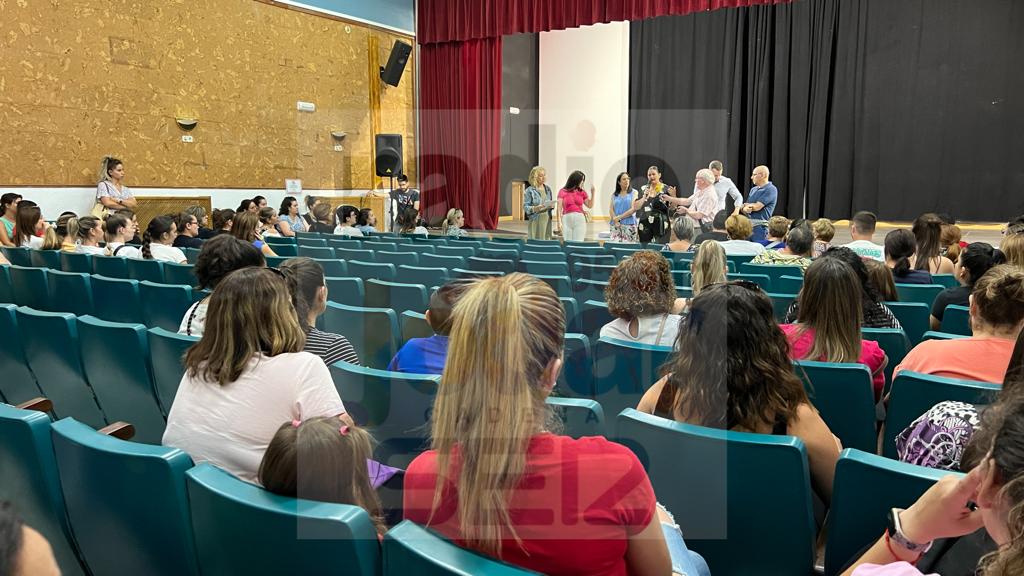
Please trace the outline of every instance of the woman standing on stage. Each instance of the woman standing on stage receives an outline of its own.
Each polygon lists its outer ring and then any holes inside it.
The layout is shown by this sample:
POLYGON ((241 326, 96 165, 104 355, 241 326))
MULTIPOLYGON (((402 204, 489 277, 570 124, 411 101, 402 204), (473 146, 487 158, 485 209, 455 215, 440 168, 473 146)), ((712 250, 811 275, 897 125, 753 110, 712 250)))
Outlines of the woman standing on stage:
POLYGON ((623 171, 617 178, 614 192, 610 201, 609 212, 611 219, 611 242, 634 243, 638 240, 636 210, 635 205, 638 192, 631 187, 629 174, 623 171))
POLYGON ((524 193, 524 214, 529 223, 528 232, 528 239, 552 240, 552 224, 551 211, 556 203, 553 198, 551 188, 546 185, 546 172, 543 167, 537 166, 531 169, 528 178, 529 186, 524 193))
POLYGON ((595 187, 591 185, 589 195, 584 188, 585 176, 583 172, 577 170, 571 173, 564 187, 558 192, 558 203, 556 213, 556 220, 560 223, 564 240, 569 241, 582 242, 585 238, 587 223, 584 209, 593 209, 595 187))
POLYGON ((635 203, 635 211, 639 213, 638 232, 639 241, 643 243, 655 242, 664 243, 668 241, 671 221, 669 205, 661 197, 662 193, 676 197, 676 188, 665 185, 661 180, 660 169, 656 166, 651 166, 648 170, 647 175, 649 183, 641 188, 641 196, 635 203))

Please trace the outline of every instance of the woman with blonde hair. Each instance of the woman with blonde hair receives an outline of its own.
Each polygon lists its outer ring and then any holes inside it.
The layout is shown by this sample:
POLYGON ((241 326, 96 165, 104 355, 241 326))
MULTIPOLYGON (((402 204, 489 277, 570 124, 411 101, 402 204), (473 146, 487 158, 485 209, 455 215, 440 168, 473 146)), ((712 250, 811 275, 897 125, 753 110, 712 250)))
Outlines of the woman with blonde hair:
POLYGON ((871 258, 862 258, 866 268, 869 282, 877 293, 881 302, 899 302, 899 297, 895 283, 893 272, 885 263, 871 258))
POLYGON ((678 313, 685 307, 685 300, 677 297, 669 263, 663 256, 654 251, 644 250, 635 253, 621 261, 613 271, 604 292, 609 313, 616 318, 601 328, 600 336, 651 345, 670 346, 674 342, 680 320, 678 313))
POLYGON ((433 408, 431 450, 419 455, 407 469, 404 488, 405 518, 433 528, 460 545, 528 569, 547 574, 669 574, 673 568, 650 481, 638 459, 629 449, 598 436, 576 439, 551 433, 556 423, 545 403, 557 380, 562 364, 565 318, 557 295, 551 287, 531 276, 518 273, 480 280, 466 291, 454 308, 449 354, 433 408), (547 521, 536 522, 538 511, 547 521))
POLYGON ((106 249, 98 245, 104 238, 103 222, 99 218, 92 216, 85 216, 80 218, 70 218, 67 223, 68 239, 72 242, 70 251, 66 246, 63 250, 71 252, 96 255, 105 255, 106 249))
POLYGON ((524 214, 529 223, 528 234, 528 239, 535 239, 548 240, 552 239, 552 222, 551 213, 557 203, 553 196, 551 188, 546 184, 546 170, 542 167, 536 166, 531 169, 528 178, 529 187, 524 191, 524 214))
POLYGON ((183 449, 196 463, 209 462, 248 482, 256 482, 261 459, 282 422, 303 421, 320 417, 335 417, 338 425, 353 425, 339 396, 326 365, 318 356, 303 351, 305 336, 299 324, 285 280, 273 269, 250 267, 233 272, 223 279, 210 297, 202 338, 187 351, 184 360, 185 371, 168 415, 163 445, 183 449))
POLYGON ((123 163, 120 159, 110 156, 104 156, 101 162, 96 194, 96 205, 93 210, 93 216, 99 216, 107 212, 123 209, 136 209, 138 203, 131 192, 123 183, 125 172, 123 163))
POLYGON ((1004 254, 1008 263, 1018 267, 1024 269, 1024 233, 1019 233, 1006 236, 1000 245, 1000 248, 1004 254))
POLYGON ((456 208, 452 208, 448 212, 442 225, 442 235, 449 237, 453 237, 457 238, 466 236, 466 232, 462 228, 464 224, 464 215, 462 210, 456 208))
POLYGON ((835 234, 835 227, 832 221, 826 218, 819 218, 812 223, 811 227, 815 238, 813 246, 813 258, 819 257, 831 247, 831 242, 835 234))
POLYGON ((253 244, 258 249, 266 256, 277 256, 269 245, 262 240, 258 233, 260 224, 260 220, 258 215, 254 213, 246 211, 247 212, 236 213, 231 229, 229 233, 234 237, 253 244))
POLYGON ((699 245, 691 267, 691 286, 694 296, 699 295, 702 290, 712 285, 725 282, 727 278, 727 261, 725 251, 719 243, 713 240, 703 242, 699 245))

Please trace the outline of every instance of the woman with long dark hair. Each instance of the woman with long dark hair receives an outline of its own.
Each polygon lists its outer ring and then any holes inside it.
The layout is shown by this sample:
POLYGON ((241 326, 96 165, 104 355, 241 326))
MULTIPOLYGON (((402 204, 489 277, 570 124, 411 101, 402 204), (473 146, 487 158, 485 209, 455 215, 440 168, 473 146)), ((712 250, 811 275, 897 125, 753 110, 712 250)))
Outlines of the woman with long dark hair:
POLYGON ((963 251, 959 251, 954 268, 954 274, 960 285, 955 287, 947 288, 937 295, 932 305, 930 323, 932 330, 940 330, 946 307, 952 305, 969 306, 970 296, 977 281, 994 266, 1006 263, 1006 257, 1001 251, 984 242, 977 242, 969 245, 963 251))
POLYGON ((954 273, 953 261, 942 257, 942 245, 941 241, 943 224, 942 220, 935 214, 928 213, 920 216, 913 223, 912 232, 915 237, 917 245, 916 259, 913 266, 914 270, 929 272, 931 274, 950 274, 954 273))
POLYGON ((584 188, 586 176, 580 171, 574 171, 569 176, 564 187, 558 192, 558 203, 556 213, 556 220, 560 222, 564 240, 581 242, 585 239, 587 222, 584 212, 584 206, 588 209, 593 208, 595 188, 592 184, 589 195, 584 188))
POLYGON ((176 223, 171 216, 159 216, 151 220, 143 236, 143 242, 141 248, 141 259, 163 261, 175 263, 186 263, 186 258, 182 250, 173 246, 177 233, 176 223))
POLYGON ((903 229, 889 231, 885 238, 884 244, 886 265, 891 269, 896 283, 911 284, 932 284, 931 274, 926 270, 916 269, 917 255, 917 242, 915 236, 910 231, 903 229))
POLYGON ((638 242, 636 210, 637 190, 631 187, 628 172, 621 172, 616 179, 616 184, 611 197, 609 207, 609 214, 611 221, 611 242, 633 243, 638 242))

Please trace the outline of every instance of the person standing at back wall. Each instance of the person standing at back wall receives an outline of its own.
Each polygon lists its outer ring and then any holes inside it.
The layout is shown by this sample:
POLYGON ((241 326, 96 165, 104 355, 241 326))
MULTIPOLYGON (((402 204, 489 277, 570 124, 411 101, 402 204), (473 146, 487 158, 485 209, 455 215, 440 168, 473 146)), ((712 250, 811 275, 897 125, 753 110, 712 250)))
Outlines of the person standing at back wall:
POLYGON ((772 216, 778 197, 778 188, 769 180, 770 172, 767 166, 756 166, 752 172, 751 180, 753 184, 746 203, 741 207, 741 212, 749 217, 753 226, 753 236, 749 239, 757 243, 767 238, 767 222, 772 216))
MULTIPOLYGON (((402 214, 408 209, 415 209, 418 214, 420 207, 420 191, 410 187, 409 179, 407 175, 401 173, 396 180, 399 187, 392 192, 391 198, 397 205, 397 209, 392 213, 396 215, 402 214)), ((392 220, 392 232, 398 232, 397 217, 392 220)))
POLYGON ((124 164, 120 159, 110 156, 104 156, 101 163, 96 195, 96 204, 93 210, 93 215, 101 216, 105 213, 123 209, 135 210, 138 203, 130 191, 123 183, 125 173, 124 164))

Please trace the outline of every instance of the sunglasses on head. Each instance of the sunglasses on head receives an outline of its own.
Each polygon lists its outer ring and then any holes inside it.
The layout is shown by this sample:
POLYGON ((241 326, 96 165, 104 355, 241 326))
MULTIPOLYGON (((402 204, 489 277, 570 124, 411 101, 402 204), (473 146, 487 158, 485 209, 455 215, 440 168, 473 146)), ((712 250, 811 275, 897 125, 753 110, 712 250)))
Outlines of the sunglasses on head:
POLYGON ((709 287, 730 286, 737 286, 755 292, 763 292, 763 290, 759 284, 748 280, 730 280, 730 281, 715 283, 709 287))

